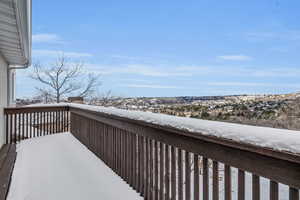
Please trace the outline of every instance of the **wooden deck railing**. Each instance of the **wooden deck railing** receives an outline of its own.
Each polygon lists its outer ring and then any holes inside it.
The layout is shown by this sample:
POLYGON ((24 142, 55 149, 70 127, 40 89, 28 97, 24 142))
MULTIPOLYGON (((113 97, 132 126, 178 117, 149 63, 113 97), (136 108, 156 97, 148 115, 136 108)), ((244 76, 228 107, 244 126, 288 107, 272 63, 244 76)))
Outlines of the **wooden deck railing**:
POLYGON ((102 160, 117 174, 142 196, 148 200, 197 200, 201 199, 205 200, 232 199, 244 200, 250 197, 254 200, 265 199, 275 200, 282 199, 299 200, 300 178, 300 156, 264 148, 199 134, 165 126, 154 125, 154 124, 89 110, 73 106, 61 106, 57 107, 11 108, 5 110, 7 131, 7 143, 14 143, 22 139, 45 135, 69 130, 69 123, 71 133, 97 156, 102 160), (282 184, 287 186, 287 198, 282 198, 282 184))
POLYGON ((43 136, 56 133, 69 131, 69 106, 52 106, 46 107, 25 107, 9 108, 5 108, 4 112, 6 121, 6 144, 15 143, 24 139, 43 136))
POLYGON ((229 200, 234 199, 243 200, 252 195, 253 200, 265 199, 276 200, 280 199, 280 183, 288 186, 287 198, 291 200, 299 200, 300 176, 300 157, 292 154, 277 152, 259 147, 247 145, 212 137, 206 136, 173 128, 160 126, 145 122, 77 108, 71 106, 71 133, 109 166, 116 173, 120 176, 134 189, 146 199, 167 200, 171 199, 188 200, 211 199, 215 200, 222 199, 229 200))

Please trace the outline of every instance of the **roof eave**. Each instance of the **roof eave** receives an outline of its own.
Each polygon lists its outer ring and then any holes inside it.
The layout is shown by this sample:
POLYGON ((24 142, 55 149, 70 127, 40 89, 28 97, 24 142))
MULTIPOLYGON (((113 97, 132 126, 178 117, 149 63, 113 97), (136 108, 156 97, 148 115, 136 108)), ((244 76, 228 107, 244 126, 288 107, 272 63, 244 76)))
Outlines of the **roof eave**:
MULTIPOLYGON (((15 9, 17 26, 18 32, 19 33, 20 43, 22 51, 24 58, 24 62, 22 63, 9 63, 12 65, 19 65, 23 66, 21 68, 28 67, 31 63, 31 51, 32 41, 31 36, 32 30, 31 26, 32 18, 32 0, 14 0, 15 9)), ((16 68, 20 68, 21 67, 14 67, 16 68)))

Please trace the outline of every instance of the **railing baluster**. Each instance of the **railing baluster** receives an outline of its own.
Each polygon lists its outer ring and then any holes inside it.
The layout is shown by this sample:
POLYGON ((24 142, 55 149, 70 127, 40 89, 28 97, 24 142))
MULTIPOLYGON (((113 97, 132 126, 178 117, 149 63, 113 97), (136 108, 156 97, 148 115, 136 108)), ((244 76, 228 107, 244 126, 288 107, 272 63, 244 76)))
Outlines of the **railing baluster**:
POLYGON ((145 138, 141 136, 140 141, 140 147, 141 151, 140 154, 141 158, 140 163, 141 167, 140 171, 141 175, 140 180, 140 191, 141 195, 145 197, 145 138))
POLYGON ((44 116, 44 112, 41 112, 41 120, 40 129, 42 134, 40 135, 45 136, 45 129, 44 116))
MULTIPOLYGON (((117 155, 118 153, 117 158, 117 167, 118 175, 121 176, 121 139, 119 129, 116 130, 117 136, 117 155)), ((97 147, 96 145, 95 149, 97 147)), ((95 134, 96 136, 96 133, 95 134)))
POLYGON ((44 128, 44 114, 43 116, 44 112, 40 112, 40 118, 41 116, 40 121, 40 128, 41 136, 44 136, 45 135, 44 128))
POLYGON ((185 151, 185 193, 186 198, 184 199, 189 200, 191 199, 191 174, 190 157, 190 153, 187 151, 185 151))
POLYGON ((37 117, 36 125, 37 135, 36 134, 37 137, 41 136, 40 133, 40 112, 38 112, 36 113, 37 117))
POLYGON ((58 131, 58 122, 59 118, 58 113, 59 112, 55 111, 55 133, 59 132, 58 131))
POLYGON ((9 129, 10 135, 9 133, 10 141, 11 145, 13 142, 13 114, 9 114, 9 122, 10 126, 9 124, 9 129))
POLYGON ((70 116, 70 112, 67 112, 67 128, 68 130, 66 131, 70 131, 70 125, 71 125, 69 117, 70 116))
POLYGON ((17 133, 18 137, 18 140, 20 143, 21 139, 21 113, 18 113, 18 117, 17 122, 18 130, 17 128, 18 131, 18 135, 17 133))
POLYGON ((14 138, 16 144, 17 142, 17 114, 14 114, 14 122, 13 127, 14 125, 14 138))
POLYGON ((165 146, 164 143, 160 142, 160 199, 163 200, 165 195, 164 193, 165 189, 165 174, 164 176, 165 172, 165 156, 164 151, 165 153, 164 146, 165 146))
POLYGON ((133 189, 136 190, 137 190, 137 143, 136 134, 132 134, 133 145, 133 149, 132 153, 133 157, 133 171, 132 169, 133 177, 133 189))
POLYGON ((46 112, 48 111, 44 112, 44 123, 45 131, 45 135, 48 135, 48 112, 46 112))
POLYGON ((61 124, 60 122, 61 128, 61 132, 66 132, 65 127, 65 112, 67 111, 63 110, 61 112, 61 124))
POLYGON ((10 143, 9 142, 9 135, 8 122, 8 117, 9 115, 5 113, 5 121, 6 135, 6 139, 5 137, 6 141, 6 144, 10 143))
POLYGON ((125 177, 126 173, 126 150, 125 152, 126 148, 126 138, 125 131, 121 131, 122 143, 121 142, 122 146, 122 153, 121 151, 122 155, 122 177, 125 181, 126 175, 125 177))
POLYGON ((254 174, 252 176, 252 199, 255 200, 259 200, 260 198, 260 180, 259 176, 258 176, 254 174))
POLYGON ((128 162, 129 160, 128 164, 129 168, 128 170, 129 176, 129 184, 132 188, 133 186, 133 172, 132 174, 133 170, 132 172, 133 167, 133 163, 132 160, 133 162, 132 151, 133 143, 131 142, 133 142, 132 138, 132 134, 130 133, 128 133, 128 142, 129 146, 128 157, 129 157, 128 162))
POLYGON ((142 178, 141 170, 142 172, 141 163, 142 158, 141 155, 141 136, 137 135, 137 146, 138 144, 137 149, 138 147, 137 156, 137 163, 138 161, 137 166, 137 192, 141 194, 141 176, 142 178))
POLYGON ((117 154, 118 156, 117 151, 117 134, 116 130, 117 130, 114 126, 113 128, 113 137, 114 137, 113 141, 114 147, 113 145, 114 153, 114 170, 117 174, 117 154))
POLYGON ((65 132, 65 110, 62 110, 61 113, 61 123, 60 124, 61 128, 61 132, 65 132))
MULTIPOLYGON (((109 140, 107 126, 105 123, 104 127, 105 133, 104 131, 105 135, 105 157, 106 165, 110 166, 109 161, 109 154, 108 156, 109 152, 109 140)), ((128 147, 129 149, 128 144, 128 135, 125 136, 127 136, 126 140, 127 138, 127 163, 128 161, 128 147)), ((128 181, 128 176, 127 178, 127 183, 128 181)), ((128 168, 127 169, 128 171, 128 168)))
POLYGON ((121 164, 122 162, 121 169, 123 181, 125 178, 125 166, 126 162, 124 161, 126 161, 125 154, 125 141, 126 143, 125 139, 125 135, 124 131, 121 130, 121 149, 122 147, 121 156, 122 154, 121 161, 122 159, 121 164))
POLYGON ((107 130, 107 155, 108 165, 113 171, 112 158, 113 160, 112 153, 112 139, 111 128, 108 124, 106 128, 107 130))
POLYGON ((68 132, 67 124, 67 120, 68 110, 69 109, 65 108, 63 116, 63 119, 64 123, 63 124, 64 128, 64 132, 68 132))
POLYGON ((131 164, 130 166, 131 160, 131 156, 130 154, 131 150, 130 135, 127 131, 126 133, 127 137, 127 171, 126 169, 127 173, 127 181, 130 186, 132 186, 131 179, 131 164))
MULTIPOLYGON (((63 110, 60 110, 59 113, 60 118, 58 119, 60 119, 59 122, 59 133, 60 133, 64 132, 63 125, 63 119, 64 121, 63 116, 63 110)), ((90 135, 91 134, 88 134, 88 138, 90 135)), ((88 121, 91 122, 91 120, 88 121)))
POLYGON ((213 183, 212 196, 213 200, 219 200, 219 166, 217 161, 213 161, 213 183))
MULTIPOLYGON (((115 146, 115 173, 119 175, 119 171, 117 170, 119 170, 118 165, 118 134, 117 130, 119 129, 115 128, 114 127, 115 146)), ((94 135, 96 131, 97 130, 94 130, 94 135)))
POLYGON ((208 167, 208 159, 203 157, 203 161, 202 159, 203 165, 203 199, 205 200, 209 200, 209 182, 208 167))
POLYGON ((145 168, 146 173, 145 180, 145 192, 144 190, 145 198, 148 199, 149 199, 149 169, 150 171, 149 167, 150 168, 149 164, 150 166, 149 161, 149 140, 150 139, 146 138, 146 142, 145 151, 146 151, 145 156, 146 161, 145 168))
POLYGON ((182 151, 183 153, 182 149, 178 149, 178 196, 179 200, 182 200, 183 198, 183 188, 184 184, 183 180, 184 174, 183 162, 182 157, 182 151))
POLYGON ((25 125, 24 121, 25 117, 24 118, 25 113, 22 113, 22 124, 21 122, 22 128, 22 135, 21 133, 22 137, 22 140, 25 139, 25 125))
POLYGON ((165 180, 166 183, 165 184, 166 191, 165 196, 165 200, 169 200, 170 198, 171 193, 170 188, 170 180, 171 182, 170 172, 171 168, 170 163, 171 162, 170 157, 170 146, 168 145, 166 145, 165 149, 166 163, 165 180))
POLYGON ((114 137, 114 132, 113 134, 114 128, 110 126, 109 127, 109 131, 110 135, 109 133, 110 141, 110 153, 111 167, 114 172, 114 139, 113 141, 114 137))
POLYGON ((299 190, 291 187, 289 189, 289 200, 299 200, 299 190))
POLYGON ((200 189, 199 176, 200 172, 199 163, 199 156, 196 154, 194 154, 194 200, 199 200, 200 198, 200 189))
POLYGON ((127 178, 127 164, 128 160, 127 153, 127 135, 125 131, 123 131, 124 137, 124 146, 123 144, 124 152, 124 173, 123 175, 124 177, 125 182, 127 178))
POLYGON ((133 159, 134 157, 133 162, 134 160, 133 165, 133 175, 134 189, 137 190, 137 168, 138 170, 137 161, 137 150, 138 152, 137 145, 137 137, 134 133, 133 138, 133 159))
POLYGON ((136 167, 137 169, 136 162, 137 162, 136 159, 136 136, 135 134, 131 134, 132 136, 132 162, 133 160, 132 165, 132 175, 133 189, 136 190, 136 167))
POLYGON ((46 119, 47 115, 47 112, 43 112, 43 121, 44 119, 43 123, 44 131, 44 135, 47 135, 47 120, 46 122, 47 118, 46 119))
POLYGON ((225 165, 225 182, 224 180, 225 187, 224 185, 225 191, 225 200, 231 200, 231 169, 229 165, 225 165))
MULTIPOLYGON (((99 141, 100 145, 98 150, 101 158, 104 163, 105 163, 104 151, 105 147, 104 144, 105 146, 105 137, 104 126, 101 122, 101 124, 99 124, 100 134, 99 141)), ((125 148, 123 151, 124 153, 125 148)), ((123 157, 125 160, 124 156, 123 157)))
MULTIPOLYGON (((98 123, 97 126, 98 131, 99 129, 99 133, 97 137, 97 147, 96 151, 101 160, 103 160, 103 152, 102 150, 103 146, 102 142, 103 138, 103 133, 102 124, 98 123)), ((122 151, 123 153, 123 150, 122 151)))
MULTIPOLYGON (((109 126, 105 124, 105 142, 106 140, 105 145, 105 154, 106 166, 107 164, 110 168, 110 162, 109 151, 110 153, 109 146, 110 148, 109 141, 108 127, 109 126)), ((127 159, 128 157, 128 151, 129 147, 128 142, 128 134, 127 137, 127 159)), ((127 176, 127 182, 128 180, 129 176, 128 178, 127 176)), ((128 158, 127 161, 128 163, 128 158)), ((127 169, 128 171, 128 168, 127 169)))
POLYGON ((51 120, 52 124, 51 129, 51 134, 54 134, 55 132, 55 112, 52 111, 51 114, 51 120))
POLYGON ((274 181, 270 181, 270 200, 278 200, 278 193, 279 195, 278 190, 278 183, 274 181))
POLYGON ((29 138, 29 124, 28 126, 29 121, 28 117, 28 113, 26 113, 26 138, 29 138))
POLYGON ((30 134, 29 138, 32 138, 32 113, 29 113, 29 128, 30 134))
POLYGON ((177 153, 176 147, 172 146, 171 145, 172 150, 171 148, 171 161, 172 165, 171 170, 171 187, 172 195, 171 199, 172 199, 176 200, 177 196, 177 176, 176 178, 177 174, 176 171, 177 169, 176 164, 177 166, 176 157, 176 151, 177 153))
POLYGON ((156 140, 154 146, 155 144, 155 194, 154 198, 155 200, 159 200, 159 150, 158 152, 159 146, 159 144, 156 140))
POLYGON ((245 200, 245 172, 239 169, 238 172, 238 200, 245 200))
MULTIPOLYGON (((101 127, 103 131, 102 138, 102 142, 101 140, 102 144, 102 151, 101 149, 103 156, 102 154, 103 158, 104 163, 108 164, 107 163, 106 156, 106 150, 107 146, 106 148, 107 142, 106 133, 105 124, 101 124, 101 127)), ((123 149, 126 150, 126 149, 127 148, 123 149)), ((126 139, 125 137, 124 139, 126 139)))
POLYGON ((154 166, 154 159, 153 144, 153 140, 150 140, 150 178, 149 176, 150 180, 150 192, 149 196, 151 200, 153 199, 153 195, 154 189, 153 190, 154 186, 153 188, 154 182, 154 174, 153 172, 154 168, 153 164, 154 166))
POLYGON ((50 115, 49 112, 46 112, 46 129, 47 135, 49 135, 49 131, 50 129, 49 130, 50 125, 50 121, 49 116, 50 115))

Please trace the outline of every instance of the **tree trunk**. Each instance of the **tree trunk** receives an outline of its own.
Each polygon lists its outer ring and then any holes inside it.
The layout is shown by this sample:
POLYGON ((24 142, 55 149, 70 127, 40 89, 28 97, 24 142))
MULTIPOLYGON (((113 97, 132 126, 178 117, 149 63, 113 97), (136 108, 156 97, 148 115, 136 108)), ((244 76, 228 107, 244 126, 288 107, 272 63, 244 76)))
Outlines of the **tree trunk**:
POLYGON ((56 99, 56 103, 60 103, 60 95, 58 91, 57 92, 56 99))

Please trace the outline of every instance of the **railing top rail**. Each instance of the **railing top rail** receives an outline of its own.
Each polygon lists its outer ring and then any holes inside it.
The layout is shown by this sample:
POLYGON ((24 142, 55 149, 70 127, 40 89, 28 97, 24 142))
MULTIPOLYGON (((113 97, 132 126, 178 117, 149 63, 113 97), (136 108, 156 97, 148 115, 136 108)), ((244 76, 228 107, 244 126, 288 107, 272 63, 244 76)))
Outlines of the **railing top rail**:
POLYGON ((60 104, 53 106, 38 106, 14 107, 10 107, 4 108, 4 113, 7 114, 25 113, 38 112, 45 112, 67 110, 69 109, 69 106, 67 105, 58 105, 60 104))
POLYGON ((300 131, 295 131, 280 129, 260 127, 221 122, 203 120, 169 116, 161 114, 147 113, 147 117, 141 115, 146 112, 121 110, 119 109, 114 109, 114 112, 109 113, 109 110, 114 108, 102 108, 97 110, 97 106, 70 104, 70 110, 73 111, 79 110, 106 118, 108 118, 131 123, 153 128, 172 133, 223 145, 242 150, 249 151, 268 156, 300 164, 300 131), (200 129, 192 128, 198 126, 192 123, 200 123, 200 129), (179 123, 176 125, 172 124, 172 118, 175 123, 179 123), (126 117, 126 113, 130 113, 132 114, 126 117), (158 123, 159 120, 165 123, 158 123), (223 130, 224 134, 220 135, 223 130))

